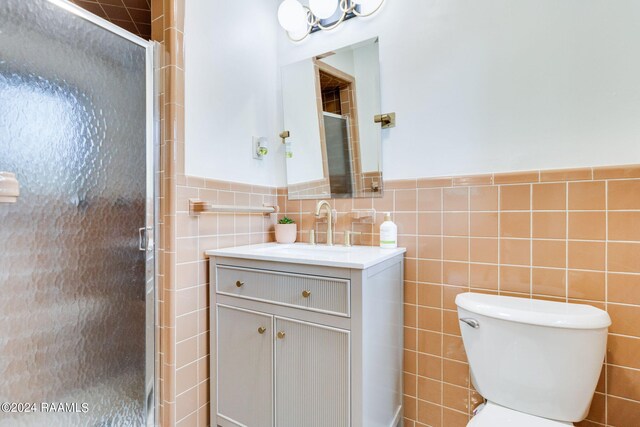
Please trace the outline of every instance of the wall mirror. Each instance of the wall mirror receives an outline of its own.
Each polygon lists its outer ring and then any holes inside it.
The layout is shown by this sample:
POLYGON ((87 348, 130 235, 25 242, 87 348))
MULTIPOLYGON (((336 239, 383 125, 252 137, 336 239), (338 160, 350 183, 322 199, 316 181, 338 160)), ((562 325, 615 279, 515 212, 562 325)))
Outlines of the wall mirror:
POLYGON ((288 195, 293 200, 303 199, 382 197, 381 143, 381 125, 374 122, 374 117, 380 114, 380 78, 378 39, 375 38, 285 66, 282 70, 282 80, 284 127, 289 133, 289 137, 285 139, 288 195))

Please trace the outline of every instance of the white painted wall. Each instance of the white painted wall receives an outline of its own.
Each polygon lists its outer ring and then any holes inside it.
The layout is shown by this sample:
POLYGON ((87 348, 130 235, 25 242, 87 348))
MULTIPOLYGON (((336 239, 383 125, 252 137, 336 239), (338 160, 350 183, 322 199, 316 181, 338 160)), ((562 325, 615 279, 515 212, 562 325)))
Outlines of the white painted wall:
POLYGON ((285 185, 284 155, 275 138, 283 126, 279 88, 279 67, 379 35, 383 112, 397 111, 398 127, 383 131, 383 167, 386 179, 519 170, 640 163, 640 56, 636 53, 640 32, 640 3, 636 0, 446 0, 386 0, 382 10, 372 18, 350 20, 333 32, 313 33, 304 43, 292 44, 277 25, 276 13, 279 0, 247 2, 199 0, 187 0, 186 23, 186 173, 241 182, 285 185), (250 158, 251 135, 269 135, 271 154, 262 162, 250 158))
POLYGON ((382 108, 384 112, 397 111, 398 127, 383 131, 383 168, 386 179, 392 179, 487 172, 640 163, 640 57, 637 53, 637 42, 640 38, 640 3, 636 0, 518 0, 386 0, 383 10, 372 18, 347 21, 338 31, 313 34, 303 43, 292 44, 281 31, 278 35, 280 65, 288 64, 331 50, 376 36, 380 37, 382 108))
POLYGON ((381 113, 379 60, 378 47, 377 43, 372 43, 353 50, 354 60, 354 70, 356 81, 356 98, 359 120, 359 133, 361 144, 361 163, 363 172, 380 171, 381 145, 380 127, 372 121, 374 116, 381 113))
POLYGON ((353 52, 351 49, 344 49, 339 51, 334 54, 324 58, 321 61, 350 75, 355 77, 355 68, 353 52))
POLYGON ((285 182, 284 149, 277 135, 281 132, 279 81, 279 67, 277 61, 277 3, 273 1, 255 1, 247 2, 233 1, 187 0, 185 22, 185 86, 186 91, 185 112, 185 172, 189 175, 253 184, 282 186, 285 182), (252 136, 267 136, 269 140, 269 153, 264 160, 253 160, 251 153, 252 136))

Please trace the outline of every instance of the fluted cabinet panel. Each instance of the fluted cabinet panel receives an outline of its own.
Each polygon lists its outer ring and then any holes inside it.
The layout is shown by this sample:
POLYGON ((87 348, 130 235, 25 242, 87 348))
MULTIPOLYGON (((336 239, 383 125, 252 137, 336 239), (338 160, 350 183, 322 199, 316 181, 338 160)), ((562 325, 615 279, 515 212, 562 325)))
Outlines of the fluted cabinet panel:
POLYGON ((254 427, 271 427, 273 423, 272 353, 273 337, 272 316, 245 310, 217 305, 217 344, 216 377, 219 390, 224 391, 217 394, 217 403, 218 415, 238 425, 254 427))
POLYGON ((276 318, 276 334, 283 332, 284 336, 276 336, 275 355, 275 385, 276 427, 345 427, 350 426, 350 345, 349 332, 327 327, 280 318, 276 318))
POLYGON ((87 404, 87 412, 71 413, 0 413, 0 426, 110 426, 143 425, 145 413, 145 257, 138 249, 138 229, 145 226, 146 171, 145 116, 145 49, 45 0, 1 0, 0 5, 0 171, 15 172, 20 183, 20 196, 16 204, 0 204, 0 402, 51 402, 87 404))
POLYGON ((218 292, 230 295, 300 307, 316 311, 326 312, 348 316, 350 312, 349 295, 349 281, 342 279, 268 271, 264 270, 219 266, 217 270, 218 277, 216 281, 218 292))

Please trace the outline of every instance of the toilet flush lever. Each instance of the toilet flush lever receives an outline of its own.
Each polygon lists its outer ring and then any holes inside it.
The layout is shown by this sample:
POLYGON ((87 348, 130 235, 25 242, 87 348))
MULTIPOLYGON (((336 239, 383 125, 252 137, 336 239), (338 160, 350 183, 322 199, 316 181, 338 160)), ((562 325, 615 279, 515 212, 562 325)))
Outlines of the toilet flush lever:
POLYGON ((478 329, 480 326, 479 322, 475 319, 471 318, 460 318, 459 320, 464 323, 475 329, 478 329))

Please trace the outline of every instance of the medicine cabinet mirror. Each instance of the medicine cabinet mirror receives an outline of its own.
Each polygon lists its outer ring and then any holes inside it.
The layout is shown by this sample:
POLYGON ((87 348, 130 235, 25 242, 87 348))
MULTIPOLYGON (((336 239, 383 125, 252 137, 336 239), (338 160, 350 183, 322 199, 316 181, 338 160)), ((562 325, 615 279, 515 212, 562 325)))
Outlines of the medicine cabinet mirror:
POLYGON ((381 146, 381 125, 374 122, 374 117, 380 114, 380 74, 378 40, 372 39, 285 66, 282 70, 282 80, 284 127, 290 135, 285 139, 288 197, 294 200, 304 199, 382 197, 381 146))

